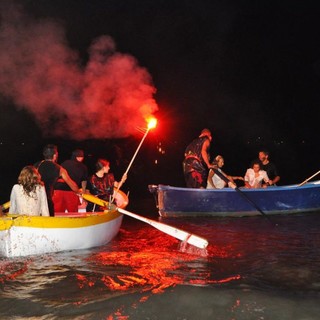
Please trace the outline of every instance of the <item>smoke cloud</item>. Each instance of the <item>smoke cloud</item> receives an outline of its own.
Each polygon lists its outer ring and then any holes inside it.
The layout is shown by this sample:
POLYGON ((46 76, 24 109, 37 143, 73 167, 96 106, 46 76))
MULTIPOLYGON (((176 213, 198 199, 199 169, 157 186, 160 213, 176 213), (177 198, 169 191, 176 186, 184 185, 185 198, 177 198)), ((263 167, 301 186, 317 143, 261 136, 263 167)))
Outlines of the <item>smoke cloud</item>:
POLYGON ((35 20, 29 17, 18 6, 10 6, 0 12, 0 94, 11 99, 16 106, 27 109, 35 118, 45 135, 51 135, 79 140, 95 138, 121 138, 137 133, 137 127, 146 128, 146 119, 159 109, 153 97, 155 92, 151 77, 147 70, 139 65, 136 59, 130 55, 117 52, 113 38, 104 35, 93 41, 89 49, 89 59, 85 66, 81 65, 77 52, 68 47, 63 28, 56 21, 46 20, 35 20))

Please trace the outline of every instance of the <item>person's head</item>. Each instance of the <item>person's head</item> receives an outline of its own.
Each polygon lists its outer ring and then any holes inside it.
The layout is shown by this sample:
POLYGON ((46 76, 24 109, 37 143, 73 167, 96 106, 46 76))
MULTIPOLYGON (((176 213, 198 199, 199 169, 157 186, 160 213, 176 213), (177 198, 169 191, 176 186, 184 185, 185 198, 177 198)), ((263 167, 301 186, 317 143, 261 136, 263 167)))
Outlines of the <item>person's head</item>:
POLYGON ((76 160, 80 162, 82 162, 84 159, 84 151, 80 149, 77 149, 73 151, 72 154, 71 158, 72 160, 76 160))
POLYGON ((221 155, 217 155, 214 160, 214 163, 220 168, 222 168, 224 164, 224 159, 221 155))
POLYGON ((104 159, 98 159, 98 161, 96 163, 96 172, 103 171, 104 173, 108 173, 110 169, 110 162, 108 160, 104 159))
POLYGON ((252 168, 254 172, 259 172, 261 167, 260 165, 260 161, 258 160, 256 160, 252 162, 251 167, 252 168))
POLYGON ((43 183, 41 180, 41 176, 38 171, 34 166, 30 165, 29 166, 25 166, 21 171, 18 178, 18 184, 22 185, 24 189, 24 190, 29 196, 30 192, 35 191, 36 186, 39 185, 43 185, 43 183))
POLYGON ((200 138, 205 136, 209 138, 210 142, 212 139, 211 131, 208 129, 206 128, 202 130, 199 136, 200 138))
POLYGON ((58 157, 58 150, 57 146, 52 144, 49 144, 45 146, 43 150, 43 155, 45 160, 50 160, 57 161, 58 157))
POLYGON ((262 163, 267 160, 268 160, 269 156, 269 152, 265 150, 260 150, 258 156, 259 154, 259 159, 262 163))

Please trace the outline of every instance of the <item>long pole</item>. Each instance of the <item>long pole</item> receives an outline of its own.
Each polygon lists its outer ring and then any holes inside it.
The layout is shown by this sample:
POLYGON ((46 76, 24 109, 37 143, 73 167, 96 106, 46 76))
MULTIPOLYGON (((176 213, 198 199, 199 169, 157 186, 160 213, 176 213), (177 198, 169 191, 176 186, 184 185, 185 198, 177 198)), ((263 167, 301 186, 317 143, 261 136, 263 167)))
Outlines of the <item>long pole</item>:
POLYGON ((298 186, 302 186, 303 185, 316 176, 320 173, 320 170, 314 174, 298 185, 298 186))
POLYGON ((156 125, 157 121, 154 117, 153 119, 150 119, 148 124, 147 129, 136 150, 129 164, 120 181, 116 189, 113 194, 111 201, 112 203, 117 193, 120 189, 127 177, 127 175, 143 143, 151 128, 154 128, 156 125))
POLYGON ((113 193, 111 200, 111 204, 113 202, 117 194, 118 190, 120 190, 121 187, 126 179, 126 177, 129 171, 136 156, 144 141, 150 129, 149 127, 148 127, 135 152, 129 164, 120 181, 117 187, 113 193))
POLYGON ((147 136, 150 129, 151 128, 147 128, 147 129, 136 150, 128 166, 121 179, 117 188, 119 190, 124 182, 129 171, 138 153, 146 137, 147 136))

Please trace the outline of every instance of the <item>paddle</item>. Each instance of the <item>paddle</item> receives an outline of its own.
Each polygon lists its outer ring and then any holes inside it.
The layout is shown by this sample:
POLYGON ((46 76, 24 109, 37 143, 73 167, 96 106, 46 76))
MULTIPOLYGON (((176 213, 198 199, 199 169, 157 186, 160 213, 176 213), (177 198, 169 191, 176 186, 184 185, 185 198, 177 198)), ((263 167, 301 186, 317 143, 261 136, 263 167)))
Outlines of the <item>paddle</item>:
POLYGON ((268 216, 244 193, 231 181, 230 181, 224 173, 215 168, 212 168, 213 171, 223 180, 228 184, 230 183, 231 187, 234 189, 248 202, 259 212, 273 224, 274 224, 268 216))
POLYGON ((302 186, 303 185, 316 176, 320 173, 320 170, 314 174, 298 185, 298 186, 302 186))
MULTIPOLYGON (((116 208, 120 213, 124 214, 141 221, 147 223, 157 229, 182 241, 184 241, 199 248, 203 249, 207 247, 208 241, 205 239, 195 235, 168 225, 136 214, 120 208, 116 208)), ((108 207, 110 202, 105 201, 94 196, 90 194, 83 194, 82 197, 86 200, 101 206, 108 207)))

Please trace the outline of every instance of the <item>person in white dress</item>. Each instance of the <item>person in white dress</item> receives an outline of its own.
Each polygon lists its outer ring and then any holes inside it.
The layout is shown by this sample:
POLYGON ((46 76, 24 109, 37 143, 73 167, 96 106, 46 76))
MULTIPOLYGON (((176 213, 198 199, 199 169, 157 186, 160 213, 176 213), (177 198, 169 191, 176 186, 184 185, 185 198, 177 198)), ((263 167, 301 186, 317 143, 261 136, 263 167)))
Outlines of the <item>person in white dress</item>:
POLYGON ((214 169, 210 169, 207 181, 207 189, 221 189, 227 186, 234 188, 236 187, 234 180, 243 180, 243 177, 233 176, 229 176, 224 173, 221 168, 224 166, 224 159, 221 155, 217 155, 219 156, 216 156, 213 162, 213 165, 217 171, 219 171, 217 175, 217 172, 216 174, 214 169), (226 178, 227 179, 222 179, 221 176, 225 176, 226 178))
POLYGON ((258 160, 253 162, 251 168, 247 169, 244 179, 246 188, 257 188, 266 187, 266 185, 270 185, 270 180, 268 176, 266 171, 262 170, 261 169, 260 163, 258 160), (264 182, 265 184, 262 183, 264 182))
POLYGON ((15 184, 12 189, 10 199, 10 206, 9 213, 14 214, 18 214, 32 216, 49 216, 49 212, 47 199, 44 184, 41 180, 41 177, 37 169, 34 166, 30 165, 22 169, 18 178, 18 184, 15 184))

